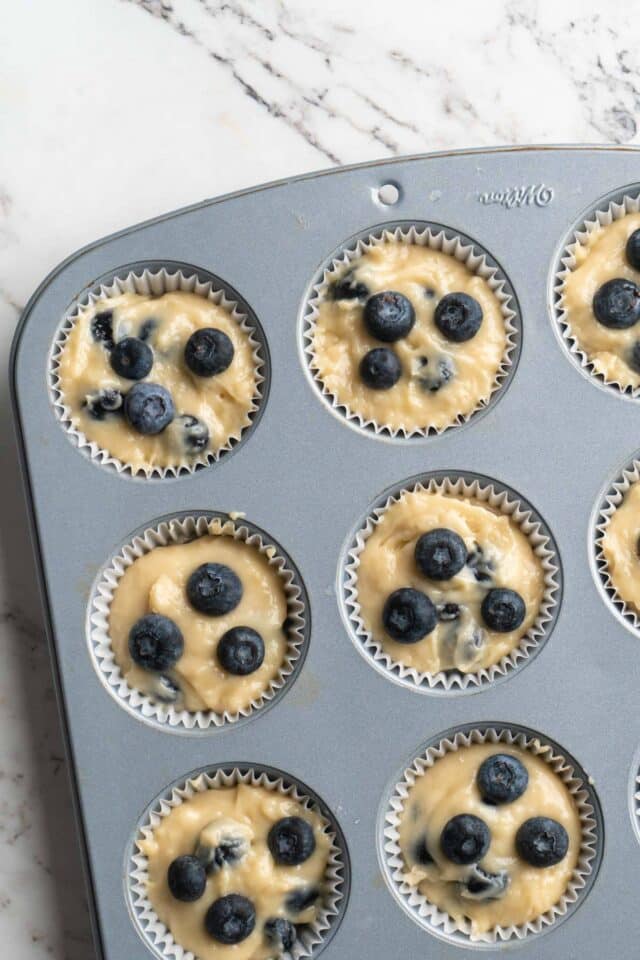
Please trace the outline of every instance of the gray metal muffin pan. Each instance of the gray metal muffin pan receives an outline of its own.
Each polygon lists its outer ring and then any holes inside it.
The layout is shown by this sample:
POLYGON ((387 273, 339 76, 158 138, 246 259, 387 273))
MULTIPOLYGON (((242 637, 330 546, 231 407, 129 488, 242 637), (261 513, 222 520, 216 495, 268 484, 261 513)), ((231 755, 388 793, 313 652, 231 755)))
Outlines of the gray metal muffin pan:
MULTIPOLYGON (((124 861, 133 830, 147 804, 175 780, 209 764, 266 763, 309 785, 332 811, 344 831, 351 865, 351 893, 341 925, 323 951, 323 958, 460 957, 461 947, 432 937, 406 916, 388 892, 377 859, 376 818, 389 777, 439 731, 461 724, 498 720, 538 729, 574 756, 593 778, 607 830, 600 872, 580 911, 544 936, 528 938, 519 948, 523 957, 592 959, 637 957, 640 920, 637 904, 640 847, 630 819, 630 770, 640 739, 638 640, 611 614, 594 584, 588 558, 589 517, 600 488, 637 446, 638 407, 596 387, 572 365, 558 341, 551 317, 553 268, 568 230, 600 197, 640 180, 640 153, 629 148, 504 148, 439 154, 322 172, 205 202, 99 241, 65 261, 44 281, 26 308, 13 345, 13 395, 38 565, 72 766, 79 825, 86 856, 98 951, 107 960, 150 957, 129 916, 124 889, 124 861), (474 471, 494 478, 521 493, 545 518, 558 546, 564 573, 563 607, 544 650, 510 679, 472 696, 421 696, 380 676, 356 651, 342 624, 335 588, 341 545, 366 506, 391 484, 430 470, 474 471), (240 725, 183 736, 139 722, 103 690, 87 650, 87 610, 96 573, 133 530, 171 512, 208 510, 241 511, 290 552, 310 596, 312 627, 308 656, 294 683, 273 708, 240 725), (507 390, 480 420, 421 442, 390 442, 353 430, 329 411, 310 384, 297 347, 305 293, 321 262, 347 238, 389 220, 439 223, 472 237, 496 259, 513 285, 521 310, 523 334, 520 362, 507 390), (271 357, 271 388, 260 421, 234 454, 191 476, 150 482, 119 475, 79 454, 56 421, 47 386, 47 359, 52 339, 68 307, 97 278, 130 263, 167 260, 211 271, 238 291, 260 318, 271 357), (395 205, 382 205, 377 190, 390 182, 399 190, 395 205)), ((505 946, 484 951, 486 956, 503 956, 505 946)))

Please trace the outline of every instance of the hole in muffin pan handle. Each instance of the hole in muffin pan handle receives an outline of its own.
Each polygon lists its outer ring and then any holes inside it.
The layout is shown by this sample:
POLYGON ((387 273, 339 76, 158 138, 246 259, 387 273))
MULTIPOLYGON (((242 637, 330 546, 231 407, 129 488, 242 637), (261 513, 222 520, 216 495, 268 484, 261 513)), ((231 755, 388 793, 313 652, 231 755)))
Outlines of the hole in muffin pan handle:
POLYGON ((372 193, 374 199, 379 204, 383 206, 392 206, 398 203, 402 196, 402 192, 399 184, 389 181, 376 188, 373 188, 372 193))

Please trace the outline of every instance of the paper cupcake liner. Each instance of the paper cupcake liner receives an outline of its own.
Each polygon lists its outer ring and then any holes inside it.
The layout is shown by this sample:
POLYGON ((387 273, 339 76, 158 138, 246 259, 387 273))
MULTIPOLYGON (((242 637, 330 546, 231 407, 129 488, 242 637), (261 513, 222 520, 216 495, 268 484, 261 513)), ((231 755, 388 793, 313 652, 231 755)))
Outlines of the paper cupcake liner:
POLYGON ((282 695, 302 666, 308 642, 308 604, 303 584, 294 564, 281 548, 262 531, 243 520, 233 519, 228 515, 210 512, 203 514, 186 514, 167 519, 134 535, 110 560, 99 576, 92 593, 89 614, 89 646, 94 665, 103 684, 112 696, 138 718, 179 731, 202 731, 247 719, 274 702, 282 695), (280 672, 263 692, 246 707, 235 713, 227 712, 177 710, 173 705, 159 702, 128 684, 114 656, 109 634, 109 618, 110 606, 120 579, 134 561, 158 547, 188 542, 212 532, 217 535, 230 536, 258 550, 278 573, 286 595, 288 612, 288 647, 280 672))
POLYGON ((634 756, 630 773, 629 782, 629 808, 634 832, 637 840, 640 844, 640 748, 634 756))
POLYGON ((491 479, 470 473, 435 472, 405 481, 384 492, 349 541, 341 567, 339 594, 342 600, 343 616, 356 647, 375 668, 394 681, 422 693, 473 693, 510 676, 524 666, 539 652, 551 633, 559 608, 562 579, 559 555, 553 538, 545 523, 530 504, 509 488, 491 479), (509 516, 527 537, 544 572, 544 591, 537 618, 515 648, 495 664, 473 673, 463 673, 455 669, 435 673, 423 672, 394 660, 367 630, 360 615, 358 595, 358 573, 361 553, 369 537, 390 505, 400 500, 405 493, 424 491, 465 496, 486 504, 509 516))
POLYGON ((348 858, 344 838, 337 822, 326 806, 305 787, 286 774, 258 765, 239 764, 208 768, 171 787, 150 806, 136 829, 127 866, 127 892, 131 914, 143 939, 158 956, 181 960, 199 960, 193 954, 176 942, 171 932, 156 914, 147 895, 148 863, 139 846, 140 840, 149 838, 160 823, 173 809, 197 794, 212 789, 243 784, 263 787, 289 797, 320 816, 331 843, 325 876, 326 889, 321 906, 313 923, 299 926, 297 939, 292 950, 283 954, 284 960, 303 960, 310 957, 316 957, 338 928, 346 907, 350 881, 348 858))
POLYGON ((632 185, 633 192, 629 193, 619 190, 600 199, 573 228, 564 244, 554 271, 553 286, 553 313, 557 332, 561 343, 570 359, 581 372, 599 386, 624 398, 634 400, 640 399, 640 388, 622 384, 597 370, 572 333, 564 298, 566 279, 576 267, 576 250, 585 244, 592 233, 631 213, 637 213, 640 209, 640 194, 636 185, 632 185))
POLYGON ((596 878, 602 853, 603 835, 601 814, 598 800, 588 778, 580 769, 577 763, 553 742, 530 730, 514 725, 487 723, 452 730, 438 736, 409 764, 384 801, 379 824, 379 854, 385 878, 396 899, 421 927, 440 937, 467 946, 488 946, 507 941, 515 942, 546 931, 576 909, 587 894, 596 878), (410 790, 421 775, 448 752, 483 743, 498 744, 520 747, 545 760, 563 781, 574 800, 582 827, 582 841, 578 862, 563 897, 550 910, 525 924, 496 927, 487 933, 471 935, 471 922, 464 920, 460 923, 426 899, 416 886, 406 880, 407 869, 401 852, 398 829, 410 790))
POLYGON ((229 297, 218 279, 199 268, 152 264, 149 268, 141 264, 123 268, 105 281, 100 281, 75 301, 56 334, 49 354, 48 377, 50 397, 58 420, 78 449, 95 462, 113 469, 119 474, 151 478, 163 478, 189 474, 214 463, 244 441, 257 422, 268 391, 268 353, 264 335, 255 316, 247 305, 229 297), (241 430, 230 436, 219 449, 203 452, 200 456, 187 458, 165 467, 151 465, 136 467, 120 460, 86 436, 79 427, 70 407, 66 404, 59 374, 60 360, 72 328, 82 312, 100 300, 128 293, 157 296, 176 291, 195 293, 224 308, 230 314, 247 337, 252 348, 256 374, 256 391, 241 430))
POLYGON ((475 242, 463 235, 437 224, 401 222, 386 224, 347 242, 320 270, 313 283, 304 308, 302 323, 302 353, 311 382, 329 407, 351 425, 376 436, 403 440, 420 439, 439 435, 452 428, 464 425, 484 412, 503 394, 516 368, 521 346, 521 326, 515 294, 505 274, 489 254, 475 242), (319 307, 337 273, 375 246, 379 246, 387 242, 413 244, 444 252, 461 262, 472 272, 484 279, 499 301, 506 332, 506 348, 489 396, 467 414, 459 414, 451 423, 441 427, 429 426, 422 428, 393 427, 365 418, 331 393, 325 385, 314 361, 313 336, 319 307))
POLYGON ((616 475, 599 497, 593 512, 590 527, 590 558, 594 579, 601 595, 615 616, 638 637, 640 633, 640 613, 620 596, 610 577, 607 561, 602 548, 604 536, 611 518, 620 505, 631 486, 640 480, 640 454, 636 454, 616 475))

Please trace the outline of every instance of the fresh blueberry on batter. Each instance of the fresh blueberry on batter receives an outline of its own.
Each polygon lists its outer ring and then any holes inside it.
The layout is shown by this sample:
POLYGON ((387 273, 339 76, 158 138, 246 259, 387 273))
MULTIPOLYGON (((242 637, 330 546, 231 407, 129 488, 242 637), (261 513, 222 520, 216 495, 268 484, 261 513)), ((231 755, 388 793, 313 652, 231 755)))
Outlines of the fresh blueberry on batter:
POLYGON ((130 654, 134 662, 145 669, 155 672, 163 672, 173 667, 182 655, 184 648, 184 642, 182 634, 177 625, 171 619, 159 614, 147 614, 138 620, 130 629, 128 645, 130 654))
POLYGON ((151 317, 143 321, 138 334, 140 340, 147 341, 156 328, 157 328, 158 322, 155 318, 151 317))
POLYGON ((198 844, 195 855, 202 864, 207 874, 217 872, 226 866, 232 866, 241 860, 246 853, 248 848, 245 839, 240 837, 228 837, 223 840, 214 848, 202 843, 198 844))
POLYGON ((469 877, 461 885, 460 894, 465 899, 483 901, 499 899, 505 892, 509 883, 509 875, 505 870, 497 873, 490 873, 475 864, 469 877))
POLYGON ((335 282, 330 289, 334 300, 354 299, 363 300, 367 298, 369 294, 369 290, 365 284, 354 279, 354 273, 352 269, 345 273, 343 277, 335 282))
POLYGON ((359 371, 361 379, 367 387, 377 390, 389 390, 398 382, 402 373, 401 361, 391 349, 382 347, 373 349, 366 353, 360 362, 359 371))
POLYGON ((199 899, 203 895, 206 885, 206 873, 201 863, 195 856, 183 855, 173 860, 168 869, 167 879, 170 892, 174 898, 183 902, 193 902, 199 899))
POLYGON ((113 311, 109 310, 105 310, 95 314, 91 321, 90 326, 92 335, 95 341, 100 342, 110 351, 114 346, 113 329, 113 311))
POLYGON ((315 849, 315 839, 312 826, 305 820, 296 816, 290 816, 281 819, 274 824, 268 833, 268 845, 274 859, 277 863, 289 866, 296 866, 306 861, 313 853, 315 849))
POLYGON ((209 430, 206 424, 193 415, 186 414, 176 418, 176 424, 181 429, 183 442, 186 450, 190 453, 196 453, 201 451, 207 447, 209 442, 210 437, 209 430))
POLYGON ((217 328, 201 328, 193 333, 189 338, 185 347, 184 356, 186 364, 193 373, 201 377, 210 377, 221 373, 228 369, 234 358, 234 346, 227 334, 217 328))
POLYGON ((457 620, 460 616, 461 612, 461 607, 456 603, 448 602, 437 606, 438 619, 443 622, 448 622, 457 620))
POLYGON ((274 917, 266 920, 264 926, 264 935, 267 942, 279 951, 290 951, 294 944, 296 939, 296 930, 294 925, 288 920, 282 917, 274 917))
POLYGON ((259 633, 250 627, 244 626, 237 626, 227 631, 220 640, 217 649, 217 657, 220 664, 225 671, 233 675, 244 676, 252 673, 260 667, 264 659, 265 651, 264 643, 259 633))
POLYGON ((186 591, 189 602, 199 612, 214 616, 221 616, 229 613, 238 606, 242 598, 243 592, 242 582, 232 569, 223 564, 213 563, 203 563, 190 576, 187 582, 186 591))
POLYGON ((542 868, 552 866, 560 862, 567 854, 569 843, 567 831, 559 822, 547 817, 534 817, 524 822, 517 831, 516 838, 516 847, 521 858, 534 867, 542 868))
MULTIPOLYGON (((431 393, 436 393, 454 378, 455 370, 453 363, 449 357, 442 357, 433 364, 433 369, 426 372, 421 372, 419 378, 419 382, 423 389, 431 393)), ((428 358, 422 358, 427 362, 422 366, 428 366, 428 358)))
POLYGON ((630 266, 636 270, 640 270, 640 229, 635 229, 628 238, 625 250, 627 260, 630 266))
POLYGON ((125 416, 132 428, 145 435, 156 435, 166 428, 173 419, 175 414, 174 404, 169 391, 161 385, 145 382, 136 382, 126 394, 124 406, 125 416))
POLYGON ((415 558, 418 567, 425 576, 432 580, 441 581, 449 580, 462 570, 466 562, 467 556, 467 550, 463 540, 458 534, 448 528, 436 528, 421 535, 416 544, 415 551, 415 558))
POLYGON ((415 311, 410 301, 403 294, 393 291, 385 291, 372 295, 365 305, 363 317, 366 328, 373 337, 384 342, 394 342, 408 335, 415 323, 415 311))
POLYGON ((460 814, 450 819, 443 829, 440 839, 441 850, 445 857, 457 865, 467 865, 478 862, 488 851, 491 840, 491 836, 489 828, 483 820, 473 814, 460 814))
POLYGON ((488 582, 492 580, 494 566, 492 562, 485 554, 481 545, 475 542, 474 549, 467 555, 467 564, 473 571, 475 578, 478 582, 488 582))
POLYGON ((411 588, 402 588, 393 592, 387 599, 383 609, 382 618, 385 630, 390 637, 400 643, 411 644, 420 641, 435 628, 438 618, 435 606, 427 595, 421 591, 411 588))
POLYGON ((479 791, 484 802, 491 805, 499 805, 511 803, 518 799, 525 791, 528 785, 528 773, 526 768, 520 760, 511 755, 497 753, 484 760, 478 771, 476 780, 479 791))
POLYGON ((478 301, 464 293, 460 292, 448 294, 442 297, 436 307, 434 315, 434 321, 439 330, 448 340, 458 343, 470 340, 478 333, 483 319, 482 309, 478 301))
POLYGON ((430 853, 427 845, 426 836, 422 836, 416 843, 413 849, 413 855, 416 862, 417 863, 422 866, 427 866, 434 863, 433 857, 430 853))
POLYGON ((626 329, 637 323, 640 318, 640 288, 633 281, 624 279, 613 279, 603 284, 596 292, 593 301, 593 311, 597 321, 608 328, 615 329, 626 329))
POLYGON ((90 417, 96 420, 104 420, 109 414, 122 413, 124 400, 123 394, 119 390, 112 388, 103 388, 95 393, 87 395, 84 405, 90 417))
POLYGON ((481 614, 486 625, 492 630, 498 632, 510 632, 518 628, 525 619, 526 611, 526 605, 520 594, 513 590, 502 588, 496 588, 488 591, 483 600, 481 607, 481 614))
POLYGON ((256 913, 254 905, 251 900, 241 895, 232 893, 215 901, 207 911, 204 922, 206 930, 211 937, 222 944, 231 945, 239 943, 246 939, 254 930, 256 919, 256 913))
POLYGON ((141 380, 149 374, 153 365, 153 353, 150 347, 142 340, 135 337, 127 337, 116 344, 113 348, 110 355, 110 364, 115 373, 124 378, 137 381, 141 380))
POLYGON ((307 886, 295 890, 288 894, 285 900, 285 907, 291 914, 299 914, 311 907, 318 899, 320 892, 317 887, 307 886))

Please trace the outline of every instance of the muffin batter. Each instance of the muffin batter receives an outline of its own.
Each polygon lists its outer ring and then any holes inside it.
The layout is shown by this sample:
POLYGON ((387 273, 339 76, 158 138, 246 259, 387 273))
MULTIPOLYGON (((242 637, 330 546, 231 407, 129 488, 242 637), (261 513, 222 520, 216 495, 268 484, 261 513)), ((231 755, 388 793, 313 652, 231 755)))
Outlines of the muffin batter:
POLYGON ((592 304, 597 291, 609 280, 624 279, 640 284, 640 271, 632 266, 627 257, 626 246, 630 235, 640 227, 640 213, 634 213, 593 230, 584 242, 577 245, 575 253, 576 265, 565 278, 562 300, 570 330, 579 347, 586 355, 596 371, 610 382, 617 382, 623 387, 640 387, 640 347, 634 357, 634 348, 640 341, 640 323, 622 329, 609 327, 597 321, 592 304))
POLYGON ((135 560, 125 571, 115 590, 109 613, 109 633, 115 658, 128 685, 155 699, 173 702, 177 709, 236 713, 264 693, 279 674, 287 652, 287 601, 282 580, 267 558, 256 548, 227 535, 215 533, 216 525, 211 524, 212 533, 186 543, 159 547, 135 560), (159 671, 146 669, 133 661, 130 650, 130 638, 133 625, 149 613, 162 615, 178 627, 184 642, 184 651, 171 668, 159 671), (224 564, 240 578, 243 590, 241 600, 234 609, 223 615, 211 616, 194 609, 187 595, 187 583, 192 573, 205 563, 224 564), (232 627, 250 627, 259 633, 264 645, 264 659, 259 667, 247 675, 233 675, 221 666, 217 653, 220 640, 232 627))
POLYGON ((640 483, 636 482, 628 490, 619 506, 611 516, 601 540, 602 550, 606 560, 608 573, 612 584, 621 599, 640 614, 640 559, 639 548, 640 526, 640 483))
POLYGON ((484 503, 464 496, 416 490, 404 493, 386 509, 364 545, 357 574, 357 594, 361 618, 367 631, 383 648, 393 661, 426 673, 455 669, 465 673, 475 672, 498 662, 515 648, 536 620, 544 592, 544 579, 542 567, 527 538, 513 520, 484 503), (399 642, 390 635, 383 619, 386 601, 394 592, 404 588, 412 588, 426 594, 435 608, 434 627, 418 641, 399 642), (436 581, 424 575, 415 559, 417 542, 425 532, 444 528, 462 539, 467 562, 449 579, 436 581), (517 592, 524 602, 524 615, 516 629, 495 631, 483 618, 483 601, 495 588, 507 588, 517 592))
POLYGON ((505 322, 498 299, 486 281, 450 255, 418 245, 399 242, 386 242, 370 249, 336 276, 319 306, 312 336, 312 366, 331 395, 363 419, 394 430, 417 431, 448 426, 488 402, 507 348, 505 322), (383 344, 397 356, 401 370, 399 378, 390 389, 372 389, 363 381, 360 366, 367 351, 382 347, 383 343, 370 333, 363 319, 367 298, 382 291, 396 291, 408 299, 415 313, 415 322, 409 333, 395 342, 383 344), (475 335, 463 342, 456 342, 444 336, 433 319, 444 294, 465 293, 481 306, 482 322, 475 335))
POLYGON ((59 389, 74 427, 103 449, 136 472, 189 464, 219 450, 248 426, 257 389, 256 366, 249 338, 228 310, 203 296, 179 291, 156 297, 128 293, 102 300, 82 311, 70 331, 59 358, 59 389), (169 392, 175 411, 170 423, 155 434, 146 434, 133 427, 126 414, 126 396, 139 382, 157 385, 169 392), (223 332, 232 344, 233 357, 227 368, 213 375, 196 375, 185 362, 185 346, 195 331, 209 328, 223 332), (133 346, 153 363, 146 376, 131 378, 119 375, 113 367, 115 352, 127 338, 135 338, 133 346))
POLYGON ((451 916, 459 925, 470 919, 472 937, 497 928, 524 924, 540 916, 559 902, 567 888, 578 860, 581 843, 581 825, 574 801, 564 782, 544 760, 530 752, 501 744, 477 744, 447 753, 417 779, 408 796, 399 829, 399 843, 406 866, 405 881, 416 886, 426 899, 451 916), (465 884, 472 877, 480 875, 476 864, 459 865, 451 861, 440 848, 444 825, 459 814, 470 814, 481 819, 490 829, 490 847, 479 863, 480 870, 491 876, 495 898, 475 899, 465 884), (568 850, 559 862, 546 866, 533 866, 520 855, 516 846, 516 836, 523 822, 536 817, 549 817, 561 824, 568 837, 568 850), (496 804, 485 803, 478 788, 477 775, 483 761, 496 753, 518 758, 528 772, 528 785, 515 801, 496 804))
POLYGON ((177 943, 201 960, 217 960, 228 957, 234 960, 269 960, 282 955, 282 947, 269 942, 265 930, 265 922, 276 917, 286 918, 294 924, 312 924, 322 899, 330 842, 319 816, 296 801, 273 790, 241 784, 231 788, 213 788, 197 794, 173 809, 154 830, 150 838, 139 841, 140 850, 148 859, 148 897, 160 920, 168 927, 177 943), (203 845, 239 841, 240 856, 209 872, 204 892, 195 902, 181 902, 172 895, 167 879, 169 865, 177 858, 186 854, 202 853, 203 845), (255 927, 248 936, 234 945, 225 945, 210 936, 205 926, 205 915, 215 901, 230 894, 239 894, 249 899, 255 907, 255 927), (315 848, 305 861, 292 867, 276 862, 267 842, 272 826, 285 817, 301 817, 312 828, 315 848), (291 894, 300 893, 298 907, 292 907, 291 894))

